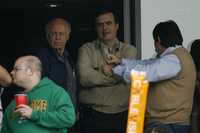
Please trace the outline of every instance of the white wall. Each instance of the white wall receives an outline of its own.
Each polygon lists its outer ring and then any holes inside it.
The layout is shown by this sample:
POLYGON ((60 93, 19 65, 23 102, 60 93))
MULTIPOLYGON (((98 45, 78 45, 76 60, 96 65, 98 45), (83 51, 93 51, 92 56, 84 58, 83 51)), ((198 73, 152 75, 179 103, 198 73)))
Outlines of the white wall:
POLYGON ((188 47, 188 44, 190 44, 192 40, 199 38, 200 40, 200 0, 141 0, 141 37, 142 49, 141 53, 142 55, 142 59, 145 59, 150 57, 155 53, 154 50, 153 43, 154 45, 152 34, 153 29, 158 22, 163 21, 171 19, 175 21, 178 25, 182 33, 184 42, 183 43, 184 47, 188 47))

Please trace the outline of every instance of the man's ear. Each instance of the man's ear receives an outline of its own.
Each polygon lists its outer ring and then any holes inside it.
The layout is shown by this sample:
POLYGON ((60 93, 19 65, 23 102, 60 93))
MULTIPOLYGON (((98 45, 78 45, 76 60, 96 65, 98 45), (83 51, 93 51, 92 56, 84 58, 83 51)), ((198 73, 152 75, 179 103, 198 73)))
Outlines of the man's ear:
POLYGON ((162 44, 160 37, 158 35, 158 39, 157 42, 159 45, 158 44, 159 49, 164 48, 164 46, 162 44))
POLYGON ((158 42, 161 43, 160 37, 158 35, 158 42))
POLYGON ((116 26, 117 26, 117 30, 119 30, 119 23, 117 23, 116 26))

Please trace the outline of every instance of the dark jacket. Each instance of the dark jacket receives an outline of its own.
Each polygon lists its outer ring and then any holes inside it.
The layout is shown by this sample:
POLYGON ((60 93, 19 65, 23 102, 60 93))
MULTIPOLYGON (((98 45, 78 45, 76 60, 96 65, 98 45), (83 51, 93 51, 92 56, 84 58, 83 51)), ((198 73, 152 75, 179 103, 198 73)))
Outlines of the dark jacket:
POLYGON ((190 126, 191 124, 190 128, 191 126, 190 131, 190 133, 200 133, 200 71, 199 73, 198 71, 197 76, 196 86, 193 99, 193 106, 192 110, 191 119, 190 126))
POLYGON ((50 48, 41 48, 37 54, 37 55, 40 59, 42 63, 43 67, 43 76, 47 76, 48 77, 56 83, 61 86, 67 91, 68 91, 72 99, 74 106, 76 106, 77 96, 76 78, 75 74, 74 67, 73 63, 66 49, 64 52, 64 56, 62 57, 58 56, 57 52, 54 49, 50 48))

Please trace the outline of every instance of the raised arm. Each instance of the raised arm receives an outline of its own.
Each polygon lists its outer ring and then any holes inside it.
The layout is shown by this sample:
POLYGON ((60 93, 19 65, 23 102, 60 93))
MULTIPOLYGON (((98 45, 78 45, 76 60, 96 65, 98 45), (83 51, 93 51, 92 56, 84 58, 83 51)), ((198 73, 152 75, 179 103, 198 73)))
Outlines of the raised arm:
POLYGON ((12 81, 12 79, 10 75, 6 69, 4 67, 0 65, 0 85, 6 87, 10 85, 12 81))
POLYGON ((121 76, 128 82, 130 82, 130 73, 132 69, 138 71, 143 71, 147 73, 147 77, 148 81, 153 82, 164 80, 171 78, 175 76, 180 72, 181 68, 180 62, 177 56, 173 54, 170 54, 158 59, 140 60, 131 60, 123 59, 121 64, 114 68, 114 73, 121 76))

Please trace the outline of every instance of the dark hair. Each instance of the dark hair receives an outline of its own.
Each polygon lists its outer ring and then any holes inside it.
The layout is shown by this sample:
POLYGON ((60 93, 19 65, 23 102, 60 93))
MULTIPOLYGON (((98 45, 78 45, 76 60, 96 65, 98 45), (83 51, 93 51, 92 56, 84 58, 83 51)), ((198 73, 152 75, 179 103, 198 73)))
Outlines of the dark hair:
POLYGON ((194 61, 196 68, 197 72, 198 71, 200 70, 200 39, 197 39, 193 41, 191 47, 190 53, 194 61))
POLYGON ((153 35, 154 41, 158 41, 158 37, 160 39, 161 43, 161 45, 165 47, 165 48, 177 46, 175 45, 182 45, 183 39, 182 35, 178 26, 173 20, 168 20, 170 21, 161 22, 156 25, 153 31, 153 35))
POLYGON ((96 19, 96 18, 104 14, 108 13, 112 13, 114 17, 115 23, 119 23, 119 19, 116 12, 113 8, 109 7, 102 7, 98 9, 95 14, 95 21, 96 19))

